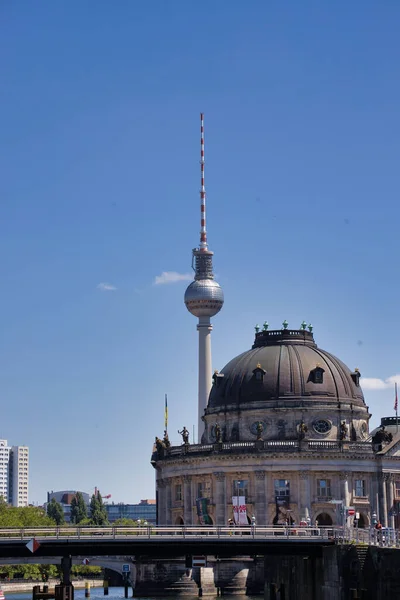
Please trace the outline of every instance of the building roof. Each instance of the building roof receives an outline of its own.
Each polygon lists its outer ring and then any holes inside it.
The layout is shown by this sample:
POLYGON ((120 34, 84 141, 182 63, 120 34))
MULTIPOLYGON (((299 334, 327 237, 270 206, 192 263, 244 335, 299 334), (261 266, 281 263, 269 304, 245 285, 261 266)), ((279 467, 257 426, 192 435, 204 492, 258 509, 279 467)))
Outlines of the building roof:
POLYGON ((271 408, 282 406, 282 400, 292 400, 292 406, 314 406, 316 401, 338 406, 342 402, 365 408, 364 398, 359 382, 360 374, 358 370, 351 371, 345 364, 336 357, 317 346, 311 331, 282 329, 257 332, 252 348, 231 360, 220 372, 215 374, 207 410, 230 409, 237 409, 238 405, 242 406, 266 401, 271 408))

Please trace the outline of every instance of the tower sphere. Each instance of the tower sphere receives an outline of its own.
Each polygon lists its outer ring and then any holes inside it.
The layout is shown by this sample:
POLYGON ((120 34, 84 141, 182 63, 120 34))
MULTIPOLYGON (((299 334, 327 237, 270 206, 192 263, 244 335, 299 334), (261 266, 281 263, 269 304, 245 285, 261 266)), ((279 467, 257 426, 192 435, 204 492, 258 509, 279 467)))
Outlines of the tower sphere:
POLYGON ((186 306, 190 313, 197 317, 214 317, 221 309, 224 302, 224 297, 223 292, 219 284, 212 279, 202 279, 193 281, 186 290, 184 300, 186 306))

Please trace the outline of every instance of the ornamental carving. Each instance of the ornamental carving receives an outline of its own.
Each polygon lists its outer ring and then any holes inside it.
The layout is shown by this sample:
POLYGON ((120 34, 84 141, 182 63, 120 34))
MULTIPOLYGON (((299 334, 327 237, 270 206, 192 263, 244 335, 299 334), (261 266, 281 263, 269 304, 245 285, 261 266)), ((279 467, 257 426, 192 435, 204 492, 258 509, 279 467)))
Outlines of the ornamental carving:
POLYGON ((343 471, 339 473, 339 477, 341 481, 345 481, 349 479, 351 474, 350 472, 343 471))
POLYGON ((192 478, 192 476, 190 475, 183 475, 183 480, 185 484, 186 482, 186 484, 191 482, 192 478))
POLYGON ((221 482, 225 481, 225 473, 221 472, 215 472, 214 475, 215 479, 219 482, 221 482))
POLYGON ((157 486, 160 488, 165 488, 166 486, 166 480, 162 479, 158 479, 160 480, 157 480, 157 486))
POLYGON ((299 472, 299 476, 301 480, 308 480, 310 473, 310 471, 304 470, 299 472))
POLYGON ((256 480, 264 480, 265 478, 265 471, 254 471, 256 480))

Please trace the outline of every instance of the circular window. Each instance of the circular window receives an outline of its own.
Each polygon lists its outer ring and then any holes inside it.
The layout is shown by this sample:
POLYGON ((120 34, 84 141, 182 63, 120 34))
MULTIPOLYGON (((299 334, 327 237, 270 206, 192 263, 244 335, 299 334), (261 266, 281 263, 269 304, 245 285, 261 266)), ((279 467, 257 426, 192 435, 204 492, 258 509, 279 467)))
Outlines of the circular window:
POLYGON ((322 434, 328 433, 331 429, 331 424, 328 420, 321 419, 314 422, 313 427, 316 432, 322 434))

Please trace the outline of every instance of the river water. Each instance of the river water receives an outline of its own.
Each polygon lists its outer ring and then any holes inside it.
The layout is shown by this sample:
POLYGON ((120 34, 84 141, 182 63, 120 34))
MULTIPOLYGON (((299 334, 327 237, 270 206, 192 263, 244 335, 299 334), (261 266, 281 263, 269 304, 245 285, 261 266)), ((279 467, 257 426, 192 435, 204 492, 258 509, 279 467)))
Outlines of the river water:
MULTIPOLYGON (((5 592, 5 600, 32 600, 32 593, 15 593, 5 592)), ((108 597, 109 600, 120 600, 124 599, 124 588, 120 587, 110 587, 108 597)), ((103 588, 91 588, 90 593, 90 600, 102 600, 107 599, 107 596, 104 596, 103 588)), ((75 600, 85 600, 85 589, 80 589, 75 591, 74 596, 75 600)), ((246 600, 260 600, 260 596, 256 597, 252 596, 245 596, 246 600)), ((237 600, 239 596, 224 596, 224 600, 229 600, 229 598, 237 600)), ((167 596, 164 598, 157 597, 156 599, 151 599, 147 598, 141 600, 167 600, 167 596)), ((207 595, 207 600, 213 600, 215 599, 207 595)), ((191 600, 189 596, 185 596, 185 600, 191 600)), ((169 595, 168 600, 172 600, 169 595)), ((197 599, 197 595, 193 599, 197 599)), ((131 595, 131 589, 130 591, 130 597, 131 595)), ((140 600, 137 597, 136 600, 140 600)))

